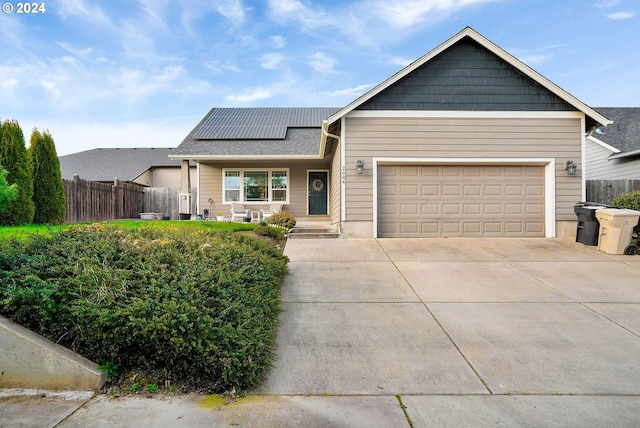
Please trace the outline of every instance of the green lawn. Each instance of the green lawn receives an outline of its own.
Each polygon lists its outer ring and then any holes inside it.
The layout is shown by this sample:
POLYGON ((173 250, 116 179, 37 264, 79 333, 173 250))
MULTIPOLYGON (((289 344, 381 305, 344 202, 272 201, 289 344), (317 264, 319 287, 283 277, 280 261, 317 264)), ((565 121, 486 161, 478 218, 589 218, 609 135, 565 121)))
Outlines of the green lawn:
MULTIPOLYGON (((218 230, 241 231, 252 231, 257 225, 249 223, 222 222, 184 221, 118 221, 116 222, 105 222, 105 224, 116 224, 122 227, 137 227, 144 224, 145 225, 161 228, 174 227, 178 224, 182 227, 196 227, 209 228, 218 230)), ((0 240, 16 239, 20 241, 31 235, 49 235, 50 233, 62 230, 73 225, 65 224, 63 225, 36 225, 14 226, 0 226, 0 240)))

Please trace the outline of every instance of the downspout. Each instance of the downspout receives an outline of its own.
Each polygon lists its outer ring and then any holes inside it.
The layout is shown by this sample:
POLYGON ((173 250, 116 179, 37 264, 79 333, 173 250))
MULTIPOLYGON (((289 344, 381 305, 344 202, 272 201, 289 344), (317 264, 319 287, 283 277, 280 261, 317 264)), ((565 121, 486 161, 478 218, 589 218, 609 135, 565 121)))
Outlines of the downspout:
POLYGON ((321 155, 323 157, 326 143, 326 138, 329 137, 336 139, 341 150, 340 158, 341 172, 340 170, 341 182, 341 195, 340 218, 339 226, 342 230, 342 224, 344 221, 345 216, 344 215, 345 210, 344 203, 345 182, 344 165, 344 161, 342 153, 343 152, 342 145, 342 140, 340 136, 334 134, 328 133, 328 122, 324 119, 321 127, 322 133, 321 155))

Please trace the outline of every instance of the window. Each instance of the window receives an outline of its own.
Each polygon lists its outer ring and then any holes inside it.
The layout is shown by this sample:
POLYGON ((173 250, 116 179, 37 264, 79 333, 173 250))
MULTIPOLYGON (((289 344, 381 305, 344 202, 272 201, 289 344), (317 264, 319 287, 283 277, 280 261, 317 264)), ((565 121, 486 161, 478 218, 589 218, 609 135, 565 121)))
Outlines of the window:
POLYGON ((224 200, 229 202, 236 201, 240 201, 240 171, 225 171, 224 188, 225 188, 224 195, 224 200))
POLYGON ((271 180, 271 201, 278 202, 283 202, 287 200, 287 171, 272 171, 271 180))
POLYGON ((228 203, 236 201, 241 202, 267 203, 274 202, 288 203, 288 177, 289 173, 288 169, 267 170, 255 169, 247 169, 245 170, 223 170, 223 187, 224 203, 228 203))
POLYGON ((269 171, 245 171, 244 176, 244 201, 249 202, 257 201, 258 202, 264 202, 269 200, 267 187, 269 171))

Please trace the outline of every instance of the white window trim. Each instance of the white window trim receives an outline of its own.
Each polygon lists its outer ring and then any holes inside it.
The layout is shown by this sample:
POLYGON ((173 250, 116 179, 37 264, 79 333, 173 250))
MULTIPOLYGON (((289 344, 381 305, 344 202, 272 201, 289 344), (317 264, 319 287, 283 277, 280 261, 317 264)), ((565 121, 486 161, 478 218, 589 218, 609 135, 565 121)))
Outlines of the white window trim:
POLYGON ((274 203, 289 204, 289 200, 291 191, 291 177, 289 168, 222 168, 222 194, 223 204, 229 205, 233 202, 237 202, 255 205, 268 205, 274 203), (268 201, 244 201, 244 173, 251 171, 268 171, 268 201), (272 173, 275 172, 282 171, 286 172, 287 180, 286 197, 286 201, 272 201, 272 173), (226 172, 240 172, 240 201, 226 201, 226 172))

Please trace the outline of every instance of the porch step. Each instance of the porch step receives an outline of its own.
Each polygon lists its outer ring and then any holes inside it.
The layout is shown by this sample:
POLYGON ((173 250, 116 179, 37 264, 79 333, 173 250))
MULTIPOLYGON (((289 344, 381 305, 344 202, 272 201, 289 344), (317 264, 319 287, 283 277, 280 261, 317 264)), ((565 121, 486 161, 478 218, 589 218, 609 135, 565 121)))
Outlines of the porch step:
POLYGON ((335 227, 330 226, 314 225, 305 225, 301 226, 296 226, 291 230, 289 235, 289 239, 312 239, 335 238, 339 238, 340 236, 335 227))

